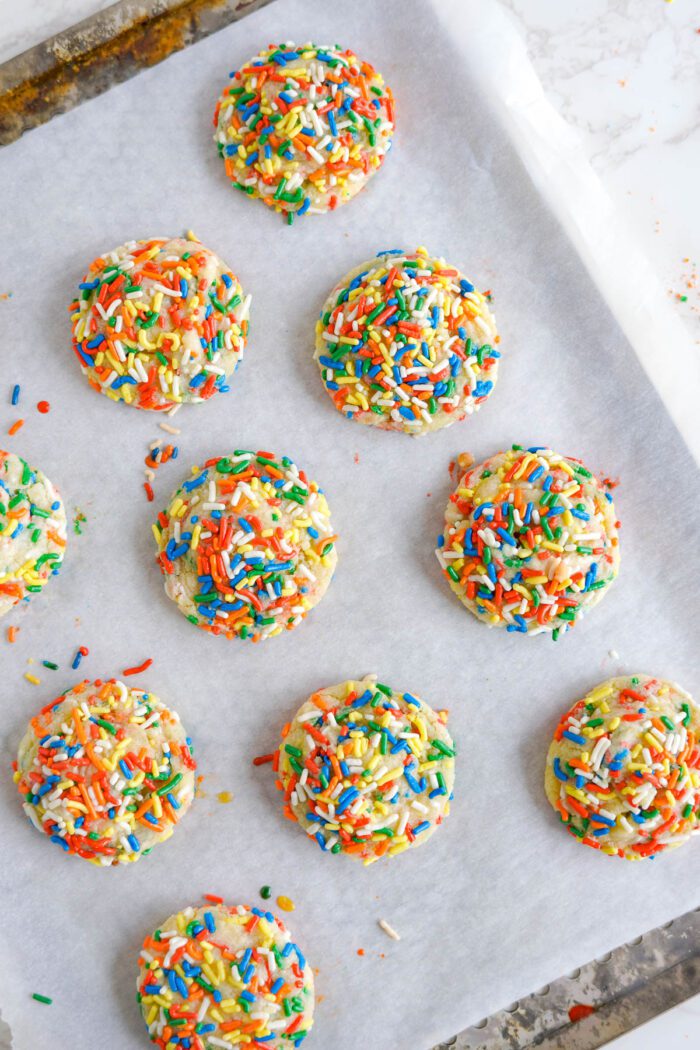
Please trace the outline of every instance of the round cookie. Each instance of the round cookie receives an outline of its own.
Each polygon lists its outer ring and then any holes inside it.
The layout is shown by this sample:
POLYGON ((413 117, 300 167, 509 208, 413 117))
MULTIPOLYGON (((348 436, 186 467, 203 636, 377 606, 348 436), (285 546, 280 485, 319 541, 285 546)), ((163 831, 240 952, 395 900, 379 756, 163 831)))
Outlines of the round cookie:
POLYGON ((258 641, 296 627, 323 596, 333 574, 337 559, 329 509, 323 492, 287 457, 276 458, 270 453, 238 450, 229 456, 211 458, 177 489, 154 528, 158 551, 157 559, 164 577, 166 593, 191 622, 211 633, 258 641))
POLYGON ((167 411, 183 403, 201 402, 229 389, 227 382, 239 365, 247 337, 250 296, 245 296, 237 277, 216 254, 196 240, 156 238, 130 242, 94 260, 79 286, 79 293, 70 306, 74 352, 91 387, 114 401, 122 401, 142 409, 167 411))
POLYGON ((616 677, 597 686, 564 715, 558 726, 546 760, 545 789, 551 805, 557 810, 569 833, 583 843, 607 854, 635 861, 681 845, 700 828, 700 751, 697 742, 700 731, 700 709, 683 689, 671 682, 644 675, 616 677))
POLYGON ((314 1006, 314 978, 306 959, 281 920, 261 909, 217 904, 204 907, 189 907, 168 919, 146 940, 140 953, 137 998, 151 1041, 166 1050, 184 1045, 196 1050, 215 1050, 227 1046, 264 1047, 273 1050, 300 1046, 312 1026, 314 1006), (172 1025, 172 1018, 178 1018, 177 1026, 172 1025))
POLYGON ((326 853, 347 853, 369 864, 386 855, 390 857, 424 843, 448 815, 454 782, 454 745, 446 726, 446 712, 437 712, 409 693, 396 693, 369 675, 360 681, 348 681, 317 691, 300 707, 285 734, 273 764, 278 774, 277 786, 285 793, 285 814, 298 822, 326 853))
POLYGON ((619 571, 618 524, 614 505, 605 485, 578 461, 547 449, 514 447, 509 451, 496 454, 480 465, 470 466, 462 476, 446 508, 444 533, 438 539, 437 557, 451 588, 463 603, 481 622, 516 632, 534 634, 549 631, 555 640, 601 599, 619 571))
POLYGON ((0 450, 0 617, 19 602, 42 590, 49 578, 59 572, 66 544, 66 520, 65 509, 59 494, 47 477, 14 453, 0 450))
POLYGON ((477 411, 493 390, 497 378, 499 353, 495 347, 499 341, 494 317, 483 294, 454 267, 420 247, 412 252, 389 250, 353 269, 332 290, 317 321, 315 357, 326 389, 337 409, 350 419, 387 430, 396 430, 419 435, 445 427, 477 411))
POLYGON ((177 715, 153 695, 115 680, 80 683, 44 707, 31 721, 19 747, 15 778, 25 812, 33 824, 63 849, 102 867, 133 862, 170 837, 191 804, 194 795, 196 766, 188 739, 177 715))
POLYGON ((295 215, 326 212, 352 199, 380 168, 391 146, 394 127, 394 103, 391 91, 371 65, 358 58, 352 51, 309 43, 299 46, 291 44, 270 45, 233 74, 218 101, 214 115, 215 141, 227 175, 234 186, 285 215, 291 224, 295 215))

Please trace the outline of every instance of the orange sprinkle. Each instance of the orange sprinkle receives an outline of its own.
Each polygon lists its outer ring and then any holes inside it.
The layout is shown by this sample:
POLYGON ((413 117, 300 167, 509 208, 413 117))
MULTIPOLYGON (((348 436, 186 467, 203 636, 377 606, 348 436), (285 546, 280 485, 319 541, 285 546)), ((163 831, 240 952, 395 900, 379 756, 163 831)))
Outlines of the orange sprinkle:
POLYGON ((9 436, 13 436, 24 424, 25 420, 23 419, 19 419, 11 425, 7 432, 9 436))
POLYGON ((20 628, 15 626, 11 626, 7 628, 7 641, 10 643, 14 643, 20 628))
POLYGON ((146 670, 151 666, 153 662, 152 658, 149 658, 140 665, 128 668, 122 671, 123 676, 138 674, 146 670))

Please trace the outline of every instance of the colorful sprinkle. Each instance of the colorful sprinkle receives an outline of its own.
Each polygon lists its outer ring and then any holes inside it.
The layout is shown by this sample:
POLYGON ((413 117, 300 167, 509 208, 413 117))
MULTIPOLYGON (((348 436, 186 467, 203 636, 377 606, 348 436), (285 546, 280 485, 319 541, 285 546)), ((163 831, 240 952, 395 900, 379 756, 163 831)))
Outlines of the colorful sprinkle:
POLYGON ((25 420, 23 419, 18 419, 9 427, 7 432, 8 436, 14 436, 21 428, 24 424, 25 420))
POLYGON ((548 754, 545 786, 548 798, 571 835, 584 844, 609 855, 638 860, 681 845, 700 828, 700 711, 689 695, 673 683, 643 675, 616 677, 597 686, 564 715, 558 726, 548 754))
POLYGON ((42 414, 47 414, 50 410, 50 402, 43 400, 37 403, 37 410, 42 414))
POLYGON ((49 997, 42 995, 38 993, 32 993, 32 999, 43 1004, 48 1005, 52 1005, 53 999, 49 997))
POLYGON ((20 393, 21 389, 19 384, 15 384, 12 390, 11 397, 11 405, 16 406, 19 401, 20 393))
POLYGON ((271 895, 271 887, 268 885, 263 885, 260 890, 260 895, 262 899, 266 900, 270 899, 271 895))
POLYGON ((290 912, 295 910, 295 904, 289 897, 281 895, 276 898, 276 903, 280 909, 286 912, 290 912))
POLYGON ((72 853, 101 866, 132 862, 149 853, 155 844, 168 839, 193 800, 195 764, 190 743, 178 719, 158 698, 114 680, 105 683, 84 681, 46 705, 32 721, 19 747, 15 779, 25 812, 32 824, 65 852, 72 853))
POLYGON ((122 670, 122 676, 129 676, 139 674, 145 671, 153 664, 153 658, 147 658, 142 664, 122 670))
POLYGON ((346 417, 375 427, 418 435, 447 426, 476 411, 491 394, 497 378, 500 352, 495 348, 499 342, 496 324, 484 298, 460 272, 442 259, 429 256, 421 246, 413 253, 394 248, 355 268, 335 286, 326 301, 316 326, 315 356, 326 389, 337 409, 346 417))
POLYGON ((597 603, 616 576, 619 566, 618 524, 612 498, 602 483, 578 461, 543 448, 513 446, 510 451, 498 454, 479 465, 468 468, 450 499, 445 514, 445 531, 438 539, 437 557, 451 589, 478 619, 490 626, 505 626, 508 631, 530 635, 549 631, 554 639, 572 627, 585 611, 597 603))
POLYGON ((189 908, 170 918, 145 940, 139 962, 137 997, 151 1040, 160 1047, 190 1047, 194 1050, 243 1045, 279 1049, 301 1046, 313 1023, 314 988, 313 975, 303 954, 280 919, 269 912, 256 908, 217 906, 189 908))
POLYGON ((165 579, 165 591, 191 623, 209 632, 256 642, 296 627, 323 596, 333 573, 337 558, 328 505, 322 491, 288 457, 276 457, 270 452, 236 451, 230 456, 208 460, 204 465, 193 468, 192 476, 178 488, 153 528, 159 551, 157 559, 165 579))
POLYGON ((50 577, 57 574, 61 565, 66 544, 66 520, 64 506, 57 491, 49 480, 16 454, 0 450, 0 617, 19 602, 41 591, 50 577))
POLYGON ((286 727, 273 767, 278 774, 277 786, 285 793, 285 816, 297 821, 323 852, 351 854, 368 864, 425 842, 449 813, 454 777, 454 746, 446 727, 446 712, 436 712, 410 693, 398 694, 371 676, 359 681, 349 681, 318 691, 301 706, 290 726, 286 727))
POLYGON ((394 103, 391 91, 370 64, 360 60, 352 51, 308 43, 300 46, 285 44, 269 46, 234 74, 218 100, 214 115, 215 141, 232 186, 286 215, 289 225, 296 216, 330 211, 351 199, 380 168, 391 146, 394 127, 394 103))
POLYGON ((201 244, 182 239, 133 241, 95 260, 79 286, 79 292, 70 307, 73 330, 73 347, 81 368, 93 388, 113 400, 132 404, 142 409, 168 411, 185 402, 200 402, 229 389, 228 382, 240 362, 247 337, 250 296, 244 296, 238 279, 216 255, 201 244))
POLYGON ((217 793, 217 799, 219 803, 224 804, 229 803, 233 801, 233 796, 229 791, 225 791, 217 793))

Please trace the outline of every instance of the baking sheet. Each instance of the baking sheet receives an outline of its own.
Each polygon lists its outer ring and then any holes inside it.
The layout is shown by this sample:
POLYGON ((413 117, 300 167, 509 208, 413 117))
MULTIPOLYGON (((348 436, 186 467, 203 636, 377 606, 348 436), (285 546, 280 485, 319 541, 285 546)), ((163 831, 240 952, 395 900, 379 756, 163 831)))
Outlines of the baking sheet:
POLYGON ((318 1019, 308 1045, 328 1050, 423 1050, 518 996, 697 904, 700 848, 695 844, 653 862, 627 865, 577 847, 557 824, 542 791, 543 762, 559 712, 604 676, 640 670, 673 677, 698 695, 697 639, 692 636, 694 548, 684 541, 682 560, 670 546, 699 515, 697 469, 635 354, 527 173, 449 27, 421 0, 345 5, 282 0, 21 139, 0 154, 5 210, 1 291, 14 293, 0 304, 2 375, 8 395, 0 414, 2 432, 19 414, 8 405, 11 385, 21 382, 24 428, 5 443, 44 470, 88 519, 81 536, 71 535, 63 571, 31 605, 3 619, 22 628, 13 648, 0 641, 3 765, 7 770, 29 715, 78 677, 68 666, 78 644, 90 647, 80 671, 103 678, 153 656, 153 666, 136 681, 176 707, 194 740, 205 793, 170 841, 127 870, 99 870, 58 853, 26 824, 8 776, 0 780, 2 1012, 12 1025, 16 1050, 136 1050, 147 1042, 133 997, 141 938, 171 913, 209 893, 255 904, 263 882, 297 902, 289 923, 317 971, 318 1019), (447 463, 461 450, 482 458, 513 443, 547 443, 622 481, 615 498, 623 525, 621 577, 587 620, 558 642, 489 631, 467 614, 442 582, 433 550, 450 484, 447 463), (260 447, 291 455, 325 487, 340 536, 338 573, 323 601, 298 630, 257 647, 206 636, 192 628, 165 597, 153 556, 150 521, 191 464, 236 447, 260 447), (148 442, 161 435, 157 419, 95 396, 71 360, 66 305, 90 258, 132 237, 178 234, 188 227, 224 257, 253 294, 251 340, 230 394, 178 414, 180 458, 157 473, 155 505, 143 497, 141 466, 148 442), (371 431, 340 418, 322 389, 312 356, 314 318, 335 279, 382 248, 422 244, 452 261, 494 296, 504 355, 497 390, 478 416, 421 440, 371 431), (343 857, 324 857, 284 818, 269 767, 253 768, 251 758, 274 747, 280 727, 314 688, 369 672, 451 710, 451 728, 460 748, 453 813, 426 847, 366 869, 343 857), (399 131, 384 170, 355 203, 286 228, 279 217, 229 189, 209 134, 213 104, 228 73, 271 39, 341 40, 381 68, 397 97, 399 131), (376 924, 383 916, 401 933, 401 943, 389 941, 376 924), (34 990, 55 998, 51 1008, 30 1001, 34 990), (38 688, 21 677, 26 669, 42 677, 38 688), (61 664, 56 673, 37 666, 44 658, 61 664), (45 417, 33 407, 42 398, 53 406, 45 417))

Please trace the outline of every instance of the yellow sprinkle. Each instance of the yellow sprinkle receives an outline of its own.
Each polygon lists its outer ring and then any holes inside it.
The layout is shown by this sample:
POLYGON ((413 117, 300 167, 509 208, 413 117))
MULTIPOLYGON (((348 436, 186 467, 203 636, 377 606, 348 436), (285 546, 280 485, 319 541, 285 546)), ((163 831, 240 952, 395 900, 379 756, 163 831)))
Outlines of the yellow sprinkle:
POLYGON ((221 803, 228 803, 232 801, 233 797, 231 793, 227 791, 224 791, 217 794, 217 800, 221 803))
POLYGON ((279 896, 276 898, 276 902, 279 908, 284 911, 290 912, 295 910, 295 905, 293 901, 289 898, 285 896, 279 896))
POLYGON ((28 672, 26 672, 24 676, 26 680, 30 682, 31 684, 36 685, 40 684, 40 679, 33 675, 28 672))

